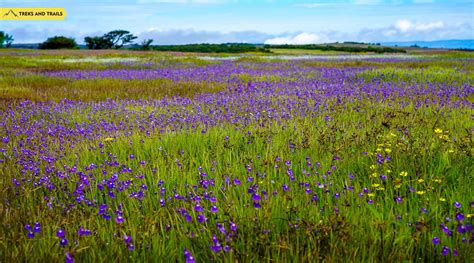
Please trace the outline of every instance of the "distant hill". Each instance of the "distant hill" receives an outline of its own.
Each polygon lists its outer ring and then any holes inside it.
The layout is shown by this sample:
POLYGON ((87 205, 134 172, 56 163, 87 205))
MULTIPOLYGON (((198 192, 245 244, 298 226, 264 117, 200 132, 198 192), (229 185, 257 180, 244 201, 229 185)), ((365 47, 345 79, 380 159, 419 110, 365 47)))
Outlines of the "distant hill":
POLYGON ((474 39, 470 39, 466 40, 450 40, 428 41, 417 41, 395 42, 386 42, 382 43, 383 45, 392 46, 408 47, 413 46, 432 48, 437 48, 460 49, 474 49, 474 39))

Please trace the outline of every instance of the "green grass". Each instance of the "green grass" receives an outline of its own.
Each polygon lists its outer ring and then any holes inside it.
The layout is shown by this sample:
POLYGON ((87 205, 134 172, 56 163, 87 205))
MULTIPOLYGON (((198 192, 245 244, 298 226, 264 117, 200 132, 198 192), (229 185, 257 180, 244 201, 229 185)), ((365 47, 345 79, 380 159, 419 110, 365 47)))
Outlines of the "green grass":
MULTIPOLYGON (((375 103, 367 98, 357 101, 345 101, 340 104, 330 99, 326 103, 331 120, 327 121, 323 115, 303 117, 263 126, 257 124, 244 127, 227 124, 207 129, 203 127, 178 132, 170 131, 147 134, 136 130, 98 139, 85 139, 72 146, 70 141, 59 141, 45 134, 42 141, 53 154, 64 147, 69 149, 56 166, 75 164, 80 170, 92 163, 101 167, 90 172, 96 180, 93 185, 117 172, 121 181, 131 180, 131 187, 112 198, 95 187, 87 188, 86 196, 100 204, 107 201, 110 214, 122 203, 125 221, 121 226, 97 216, 98 208, 84 205, 66 206, 75 202, 75 197, 69 194, 75 186, 56 176, 51 176, 52 183, 67 190, 56 189, 52 191, 26 183, 17 188, 12 186, 12 179, 20 177, 21 166, 11 158, 0 164, 0 261, 53 262, 63 261, 65 251, 71 252, 77 262, 127 261, 134 262, 184 262, 183 249, 188 248, 199 262, 442 262, 472 262, 472 244, 462 243, 458 234, 449 239, 441 230, 439 224, 447 217, 454 218, 457 210, 453 206, 454 201, 462 202, 467 222, 472 222, 473 208, 468 206, 474 198, 472 108, 433 105, 416 108, 414 102, 390 101, 375 103), (205 213, 209 221, 205 224, 198 224, 191 204, 174 198, 161 208, 159 179, 167 190, 166 196, 173 196, 173 186, 182 196, 189 192, 203 194, 203 188, 193 188, 199 177, 200 166, 216 183, 208 189, 218 199, 219 214, 205 213), (260 209, 253 208, 248 188, 252 183, 269 193, 269 199, 263 201, 260 209), (237 222, 238 233, 228 242, 217 229, 215 222, 237 222), (209 247, 213 233, 232 249, 227 253, 213 254, 209 247), (33 239, 28 239, 23 225, 42 222, 42 231, 33 239), (55 233, 59 227, 66 231, 71 246, 61 248, 55 233), (459 257, 441 257, 440 250, 443 245, 459 248, 459 257), (120 167, 110 167, 105 164, 113 159, 134 169, 132 173, 119 173, 120 167), (140 190, 144 184, 148 189, 143 200, 128 197, 130 193, 140 190), (190 224, 175 210, 183 206, 194 218, 190 224), (79 226, 92 230, 93 236, 80 237, 76 234, 79 226), (134 251, 129 251, 123 241, 125 234, 133 237, 134 251), (376 154, 391 155, 391 161, 379 165, 376 160, 376 154), (243 184, 229 186, 225 184, 226 177, 239 179, 243 184), (287 159, 297 180, 291 182, 287 175, 287 159), (299 182, 310 182, 312 194, 306 194, 299 182), (431 241, 436 235, 442 239, 442 245, 435 246, 431 241), (358 197, 364 187, 368 188, 371 196, 358 197), (322 188, 315 187, 316 182, 333 185, 322 188), (399 205, 393 201, 398 195, 404 199, 399 205), (281 189, 286 183, 292 188, 287 193, 281 189), (307 167, 306 157, 311 159, 314 168, 307 167), (389 176, 385 182, 379 179, 380 173, 389 176), (311 201, 314 194, 318 195, 319 201, 311 201), (253 177, 253 183, 246 182, 249 175, 253 177), (305 170, 313 173, 311 177, 304 175, 305 170), (341 194, 339 200, 334 197, 335 191, 341 194), (343 189, 349 185, 354 187, 353 191, 343 189), (315 162, 320 162, 322 167, 315 167, 315 162), (419 212, 425 207, 429 213, 419 212), (51 210, 46 207, 51 200, 51 210)), ((202 92, 218 92, 226 87, 219 83, 181 82, 160 79, 148 80, 127 80, 109 79, 75 80, 39 76, 32 73, 58 69, 81 69, 106 67, 99 63, 54 63, 24 56, 10 56, 0 59, 0 98, 3 112, 12 100, 58 101, 64 98, 88 101, 102 101, 108 98, 140 99, 176 96, 192 97, 202 92)), ((392 62, 342 61, 307 61, 302 64, 314 67, 370 67, 356 77, 379 78, 384 81, 449 83, 453 81, 472 84, 472 62, 439 59, 428 61, 392 62)), ((67 111, 50 116, 40 114, 24 117, 37 118, 66 119, 71 130, 81 123, 113 122, 116 114, 126 123, 135 122, 134 115, 159 114, 169 109, 131 103, 124 107, 129 114, 104 110, 67 111)), ((42 52, 41 58, 94 56, 101 57, 124 57, 142 53, 115 51, 93 52, 87 55, 80 51, 42 52)), ((181 63, 191 63, 198 66, 206 64, 196 57, 169 58, 164 53, 163 64, 177 66, 181 63)), ((283 81, 291 79, 271 75, 254 77, 242 74, 237 76, 243 81, 283 81)), ((12 156, 20 139, 28 144, 28 138, 10 136, 11 142, 2 146, 8 156, 12 156)), ((157 54, 143 52, 144 59, 157 54)), ((211 204, 205 199, 202 203, 207 209, 211 204)), ((453 220, 449 228, 456 228, 453 220)))
POLYGON ((358 77, 359 77, 368 81, 375 79, 386 82, 427 83, 434 83, 457 84, 459 85, 474 84, 474 71, 470 70, 466 72, 462 69, 449 67, 451 68, 432 66, 424 68, 418 68, 412 69, 388 67, 365 71, 358 73, 358 77))
MULTIPOLYGON (((48 192, 44 189, 24 186, 22 198, 10 199, 9 207, 18 207, 15 212, 3 214, 1 250, 8 252, 1 257, 26 260, 33 253, 33 261, 61 260, 63 253, 53 232, 58 228, 66 229, 71 241, 77 239, 80 244, 71 249, 77 261, 117 260, 146 261, 181 261, 183 248, 188 248, 199 261, 208 259, 243 262, 276 260, 281 261, 396 261, 441 260, 439 253, 431 243, 431 239, 440 228, 430 218, 454 214, 453 199, 466 205, 474 193, 472 186, 472 150, 469 146, 473 135, 465 132, 469 127, 468 109, 460 109, 453 112, 451 118, 441 120, 434 107, 413 110, 410 106, 405 108, 383 105, 372 105, 368 102, 357 112, 350 107, 335 109, 334 118, 328 123, 323 117, 296 119, 286 123, 265 128, 250 127, 244 130, 226 126, 209 129, 203 134, 200 127, 195 130, 147 136, 143 134, 119 135, 104 144, 103 152, 112 153, 120 163, 126 163, 135 170, 133 174, 121 174, 120 180, 133 179, 132 189, 121 194, 111 201, 104 192, 93 190, 86 195, 100 203, 108 199, 109 208, 124 204, 125 223, 117 229, 115 223, 98 218, 96 208, 73 207, 65 214, 57 212, 72 198, 61 191, 48 192), (215 187, 210 188, 218 199, 218 207, 224 211, 217 216, 208 215, 208 224, 188 223, 170 207, 184 207, 194 215, 189 204, 178 200, 170 201, 164 209, 160 207, 154 192, 159 192, 158 180, 163 180, 166 188, 176 187, 177 192, 183 193, 194 190, 185 187, 185 183, 195 183, 199 166, 215 180, 215 187), (283 160, 290 160, 297 181, 325 182, 321 177, 306 178, 302 171, 310 169, 306 165, 305 157, 310 157, 312 162, 318 161, 323 165, 316 169, 321 175, 331 169, 331 186, 342 194, 338 202, 339 216, 333 213, 336 203, 332 192, 326 193, 323 189, 313 190, 321 200, 313 203, 310 195, 304 194, 304 189, 289 181, 283 160), (238 235, 228 243, 232 248, 230 253, 214 255, 208 250, 214 222, 237 221, 239 225, 238 235), (262 209, 252 208, 249 194, 242 194, 248 189, 246 165, 251 165, 255 183, 270 194, 277 190, 278 195, 262 202, 262 209), (36 239, 28 240, 21 229, 24 223, 42 221, 45 229, 36 239), (126 195, 143 184, 148 186, 147 196, 141 202, 126 195), (224 192, 219 190, 226 176, 240 179, 244 185, 231 187, 224 192), (356 193, 367 186, 374 195, 374 205, 368 205, 366 198, 359 198, 356 193), (392 161, 383 165, 376 165, 374 153, 387 153, 389 148, 392 161), (93 230, 95 237, 78 237, 73 233, 79 225, 93 230), (38 198, 44 195, 54 198, 53 209, 44 209, 38 203, 38 198), (132 234, 136 250, 130 253, 124 246, 122 236, 132 234), (383 190, 374 187, 380 173, 386 174, 391 178, 382 184, 383 190), (393 198, 400 194, 404 199, 401 205, 394 204, 393 198), (355 191, 341 191, 346 183, 355 187, 355 191), (441 128, 448 139, 439 138, 436 128, 441 128), (286 193, 280 188, 285 182, 293 189, 286 193), (426 194, 407 193, 409 186, 426 194), (417 231, 414 223, 424 224, 426 228, 417 231), (430 212, 425 215, 418 211, 425 206, 430 212), (134 174, 144 174, 144 180, 136 179, 134 174), (138 160, 145 160, 147 164, 140 167, 138 160), (349 172, 355 175, 355 181, 348 178, 349 172), (298 225, 299 229, 289 228, 288 224, 298 225), (341 160, 333 161, 334 154, 340 156, 341 160), (407 178, 398 175, 404 171, 408 173, 407 178), (255 177, 255 172, 267 175, 263 177, 255 177), (133 161, 127 157, 131 154, 136 155, 133 161), (445 198, 450 203, 442 202, 439 198, 445 198), (274 161, 278 155, 282 161, 274 161), (401 214, 402 220, 394 219, 401 214)), ((106 154, 100 154, 97 141, 84 141, 63 159, 64 165, 78 160, 77 167, 84 167, 91 163, 99 165, 109 159, 106 154)), ((460 254, 459 261, 468 261, 470 246, 466 244, 459 247, 460 254)), ((15 163, 3 167, 4 176, 14 177, 15 163)), ((85 112, 71 119, 86 121, 96 119, 85 112)), ((13 189, 3 188, 3 198, 14 195, 13 189)), ((99 171, 93 172, 98 181, 105 177, 99 171)))

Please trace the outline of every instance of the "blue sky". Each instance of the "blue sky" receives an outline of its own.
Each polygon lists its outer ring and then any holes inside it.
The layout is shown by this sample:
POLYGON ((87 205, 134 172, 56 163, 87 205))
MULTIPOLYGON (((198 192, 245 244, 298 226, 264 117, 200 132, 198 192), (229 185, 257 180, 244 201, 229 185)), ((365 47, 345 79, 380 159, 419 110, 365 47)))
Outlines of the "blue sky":
POLYGON ((65 7, 69 16, 63 21, 0 21, 0 29, 12 33, 16 43, 31 43, 43 41, 48 37, 56 35, 64 35, 76 38, 80 44, 86 35, 100 35, 114 29, 126 29, 139 36, 139 40, 151 37, 158 44, 210 43, 229 42, 270 43, 292 43, 299 44, 344 41, 382 42, 395 41, 458 39, 474 39, 474 1, 470 0, 368 0, 312 1, 308 0, 292 1, 264 0, 260 1, 240 0, 120 0, 64 0, 48 1, 26 0, 0 0, 0 7, 65 7))

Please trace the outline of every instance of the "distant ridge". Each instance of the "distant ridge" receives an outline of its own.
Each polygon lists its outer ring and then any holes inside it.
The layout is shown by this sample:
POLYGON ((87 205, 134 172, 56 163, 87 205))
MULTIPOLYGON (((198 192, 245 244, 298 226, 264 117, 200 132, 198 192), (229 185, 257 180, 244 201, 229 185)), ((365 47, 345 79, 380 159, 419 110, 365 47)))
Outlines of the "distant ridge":
POLYGON ((415 46, 431 48, 437 48, 460 49, 474 49, 474 39, 468 39, 466 40, 450 40, 428 41, 414 41, 392 42, 384 42, 381 44, 385 45, 390 46, 395 46, 406 47, 415 46))

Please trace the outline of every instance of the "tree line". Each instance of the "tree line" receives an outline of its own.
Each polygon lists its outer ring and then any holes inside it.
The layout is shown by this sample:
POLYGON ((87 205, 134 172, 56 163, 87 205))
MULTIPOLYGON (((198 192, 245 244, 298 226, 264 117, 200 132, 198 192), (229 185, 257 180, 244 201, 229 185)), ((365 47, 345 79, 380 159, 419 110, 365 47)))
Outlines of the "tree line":
MULTIPOLYGON (((120 49, 126 47, 132 50, 147 50, 164 51, 187 52, 214 53, 234 53, 257 52, 271 52, 271 49, 304 49, 328 51, 359 52, 392 53, 406 53, 405 49, 388 47, 384 47, 377 43, 373 45, 357 42, 344 42, 343 45, 319 44, 297 45, 263 45, 240 43, 212 44, 205 43, 199 44, 175 45, 152 45, 153 39, 147 39, 138 44, 133 43, 138 37, 126 30, 113 30, 101 36, 88 36, 84 38, 85 46, 89 49, 120 49)), ((41 49, 78 49, 80 48, 74 38, 62 36, 55 36, 49 38, 37 47, 41 49)), ((14 39, 12 36, 0 30, 0 47, 10 47, 14 39)))

